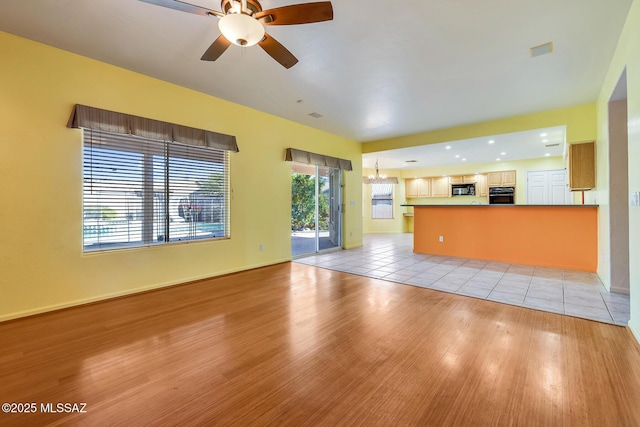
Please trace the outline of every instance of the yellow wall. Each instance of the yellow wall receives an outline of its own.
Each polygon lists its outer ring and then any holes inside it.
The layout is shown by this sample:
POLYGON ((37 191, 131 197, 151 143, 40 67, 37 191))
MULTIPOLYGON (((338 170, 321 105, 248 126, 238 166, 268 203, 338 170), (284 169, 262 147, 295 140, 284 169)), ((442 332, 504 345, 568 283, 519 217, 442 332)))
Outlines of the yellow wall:
POLYGON ((592 141, 596 138, 596 104, 590 104, 584 105, 500 119, 491 121, 438 130, 400 137, 368 142, 363 144, 363 153, 373 152, 446 142, 474 138, 503 134, 555 126, 566 126, 566 137, 568 143, 592 141))
MULTIPOLYGON (((405 179, 420 177, 432 177, 446 175, 466 175, 506 170, 516 170, 516 204, 526 204, 527 171, 559 169, 565 168, 563 157, 549 157, 551 158, 534 159, 506 162, 508 161, 477 164, 467 164, 463 165, 394 171, 386 170, 380 172, 390 176, 399 176, 400 182, 394 190, 397 197, 394 198, 394 212, 399 212, 398 216, 405 212, 412 212, 412 208, 400 206, 406 202, 420 204, 469 204, 473 202, 481 204, 488 204, 488 197, 469 197, 471 196, 441 198, 433 197, 425 198, 405 199, 405 179)), ((365 206, 364 233, 389 232, 411 232, 413 227, 409 220, 370 220, 370 193, 366 193, 366 187, 363 191, 363 206, 365 206)))
POLYGON ((142 75, 0 32, 0 179, 4 188, 0 204, 0 320, 76 304, 274 263, 291 259, 290 238, 290 184, 291 164, 283 160, 286 146, 353 160, 354 171, 345 173, 344 247, 360 246, 362 241, 361 146, 356 142, 142 75), (240 152, 231 155, 231 240, 197 242, 88 254, 82 253, 82 150, 81 131, 64 127, 73 107, 77 103, 207 129, 237 136, 240 152))
MULTIPOLYGON (((640 191, 640 170, 637 166, 640 162, 640 54, 640 0, 634 0, 630 10, 607 75, 603 83, 597 105, 597 191, 588 193, 588 199, 595 200, 600 204, 599 233, 599 275, 606 282, 609 277, 608 253, 610 236, 608 231, 609 211, 609 184, 607 178, 609 174, 608 150, 609 146, 608 135, 608 112, 607 105, 613 91, 626 66, 627 80, 628 141, 629 189, 630 193, 640 191)), ((636 337, 640 342, 640 262, 640 242, 637 238, 640 234, 640 207, 629 207, 629 215, 630 241, 629 245, 631 318, 629 325, 636 337)))

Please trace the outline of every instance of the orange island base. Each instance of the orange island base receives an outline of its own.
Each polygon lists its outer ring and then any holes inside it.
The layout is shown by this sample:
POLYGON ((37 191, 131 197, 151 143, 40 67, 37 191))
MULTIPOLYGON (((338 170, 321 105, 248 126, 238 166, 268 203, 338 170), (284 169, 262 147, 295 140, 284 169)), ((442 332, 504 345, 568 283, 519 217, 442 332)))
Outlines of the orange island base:
POLYGON ((421 205, 405 204, 414 208, 414 252, 418 253, 488 260, 519 264, 595 272, 597 267, 597 205, 421 205))

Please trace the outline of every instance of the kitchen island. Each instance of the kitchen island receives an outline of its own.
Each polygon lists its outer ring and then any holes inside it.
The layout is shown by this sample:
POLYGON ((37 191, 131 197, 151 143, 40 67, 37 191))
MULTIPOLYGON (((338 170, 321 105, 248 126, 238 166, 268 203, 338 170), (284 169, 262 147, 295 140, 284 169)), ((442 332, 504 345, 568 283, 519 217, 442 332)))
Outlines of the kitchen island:
POLYGON ((405 204, 414 208, 414 252, 427 254, 442 255, 575 270, 595 272, 597 267, 597 205, 431 205, 405 204))

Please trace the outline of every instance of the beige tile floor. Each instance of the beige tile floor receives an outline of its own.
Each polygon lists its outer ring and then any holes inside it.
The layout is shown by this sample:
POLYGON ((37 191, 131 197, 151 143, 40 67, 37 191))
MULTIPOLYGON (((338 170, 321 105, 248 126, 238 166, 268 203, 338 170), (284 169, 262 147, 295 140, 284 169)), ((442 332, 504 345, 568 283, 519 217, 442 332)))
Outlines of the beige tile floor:
POLYGON ((550 312, 626 326, 629 320, 629 296, 608 292, 595 273, 575 271, 452 257, 417 254, 413 253, 413 234, 368 234, 364 236, 363 247, 354 249, 315 254, 296 259, 295 262, 437 290, 550 312))

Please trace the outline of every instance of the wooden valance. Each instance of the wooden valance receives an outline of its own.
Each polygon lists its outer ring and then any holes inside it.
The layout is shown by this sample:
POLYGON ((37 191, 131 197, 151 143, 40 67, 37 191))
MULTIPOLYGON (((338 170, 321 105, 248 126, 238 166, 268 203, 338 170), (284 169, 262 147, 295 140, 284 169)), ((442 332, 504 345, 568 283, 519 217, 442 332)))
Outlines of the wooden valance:
POLYGON ((324 166, 349 171, 353 171, 352 162, 348 160, 300 150, 292 148, 286 148, 285 159, 287 161, 291 161, 319 166, 324 166))
POLYGON ((172 141, 195 146, 206 147, 235 152, 239 151, 235 136, 228 135, 215 132, 132 115, 76 104, 66 127, 71 128, 83 128, 121 134, 128 134, 163 141, 172 141))

